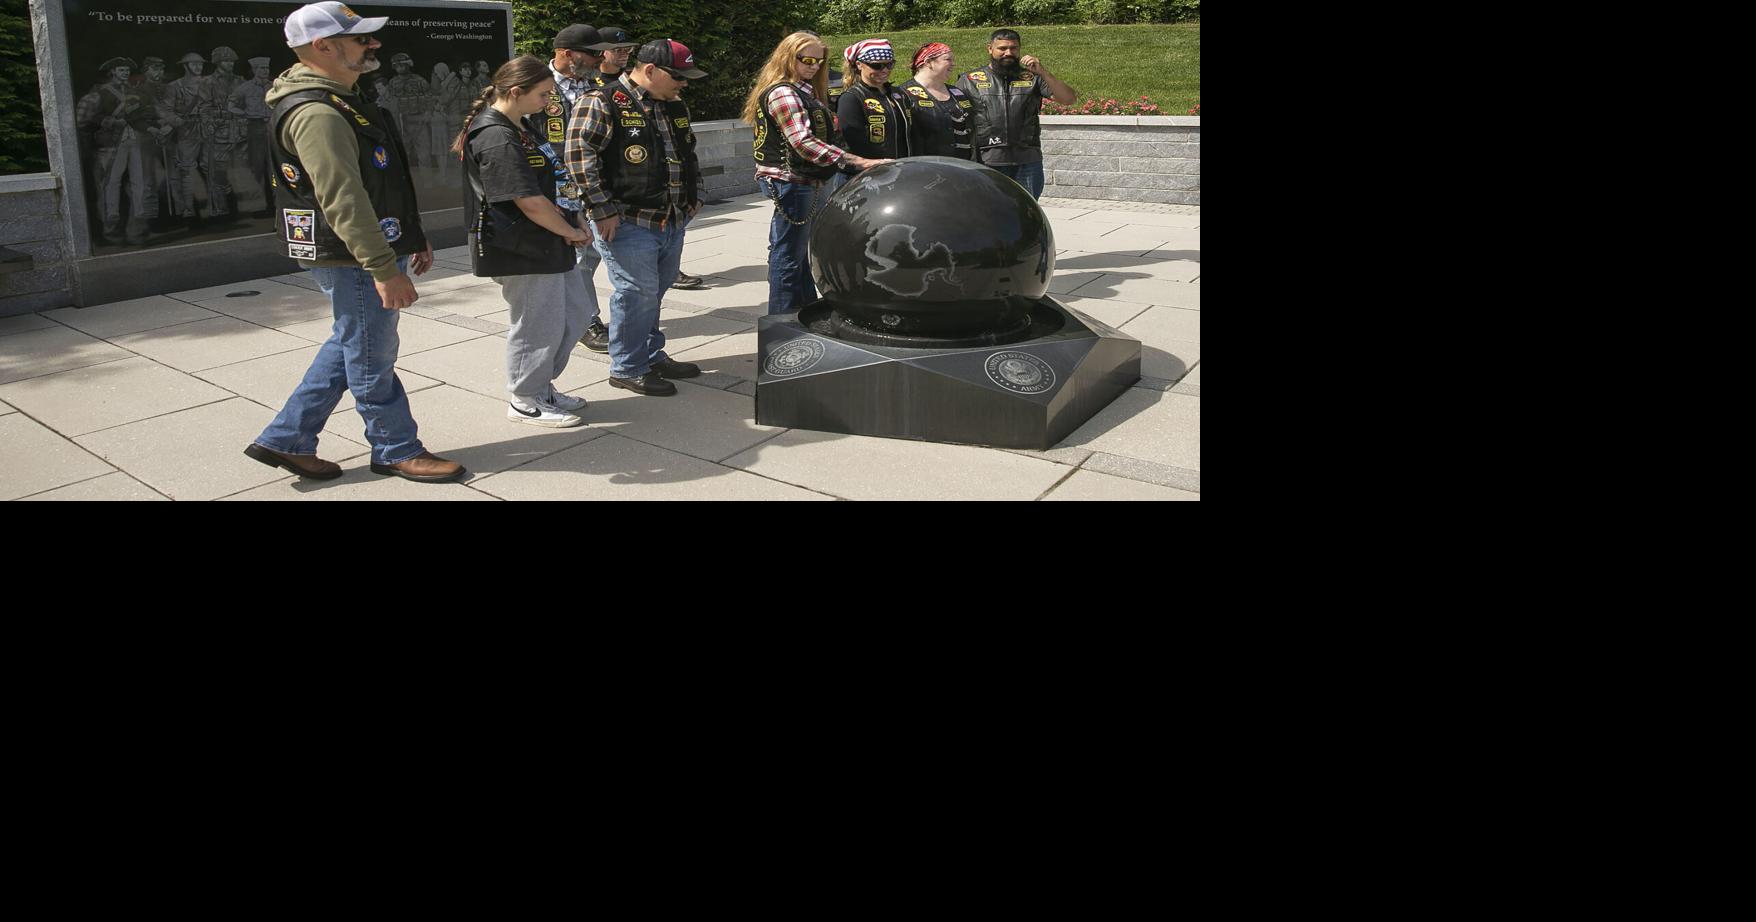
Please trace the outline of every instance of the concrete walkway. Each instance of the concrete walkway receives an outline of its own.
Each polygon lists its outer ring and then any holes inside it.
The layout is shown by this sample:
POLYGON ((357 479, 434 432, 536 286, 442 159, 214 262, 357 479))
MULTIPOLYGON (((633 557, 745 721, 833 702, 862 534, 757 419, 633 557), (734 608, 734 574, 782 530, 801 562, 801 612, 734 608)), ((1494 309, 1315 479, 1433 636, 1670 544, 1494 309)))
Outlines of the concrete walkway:
POLYGON ((402 317, 399 370, 427 447, 466 465, 472 477, 458 484, 420 484, 370 474, 361 420, 345 395, 322 440, 320 456, 341 463, 346 475, 329 482, 301 480, 240 453, 278 410, 331 330, 330 304, 304 272, 105 305, 0 318, 0 499, 283 500, 703 499, 776 500, 804 499, 1198 500, 1200 487, 1200 207, 1043 199, 1059 248, 1052 292, 1067 305, 1142 340, 1144 380, 1063 442, 1047 452, 1011 451, 758 426, 754 421, 756 319, 765 311, 768 201, 749 195, 705 209, 688 231, 683 269, 710 279, 706 290, 670 292, 661 321, 674 357, 700 364, 705 372, 666 399, 609 388, 607 357, 579 348, 557 388, 589 400, 585 426, 557 431, 507 421, 504 384, 506 307, 494 282, 473 277, 463 248, 440 251, 436 268, 415 282, 421 300, 402 317))

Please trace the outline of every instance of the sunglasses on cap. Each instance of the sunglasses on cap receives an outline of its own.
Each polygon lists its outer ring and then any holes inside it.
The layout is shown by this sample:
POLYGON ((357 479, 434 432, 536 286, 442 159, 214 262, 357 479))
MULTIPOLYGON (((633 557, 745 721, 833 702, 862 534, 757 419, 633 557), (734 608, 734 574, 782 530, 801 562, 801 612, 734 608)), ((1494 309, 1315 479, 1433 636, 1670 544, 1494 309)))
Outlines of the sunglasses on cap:
POLYGON ((795 57, 798 61, 808 66, 813 66, 822 64, 826 59, 822 57, 814 57, 800 54, 795 57))

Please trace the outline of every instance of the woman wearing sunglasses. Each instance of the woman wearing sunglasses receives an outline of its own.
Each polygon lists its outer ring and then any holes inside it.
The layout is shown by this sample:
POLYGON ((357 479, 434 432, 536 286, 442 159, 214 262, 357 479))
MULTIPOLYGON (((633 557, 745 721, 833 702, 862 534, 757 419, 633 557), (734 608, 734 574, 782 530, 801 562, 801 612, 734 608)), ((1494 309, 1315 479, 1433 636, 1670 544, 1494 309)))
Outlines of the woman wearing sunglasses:
MULTIPOLYGON (((844 53, 848 66, 849 82, 838 103, 837 113, 844 148, 863 157, 880 158, 899 158, 909 156, 910 109, 908 96, 889 83, 894 64, 894 53, 887 39, 865 39, 847 48, 844 53)), ((841 171, 851 177, 854 172, 843 166, 841 171)))
POLYGON ((753 152, 757 180, 775 207, 769 235, 769 315, 796 311, 818 297, 809 269, 808 246, 812 220, 829 194, 823 185, 841 167, 862 170, 890 161, 863 157, 833 145, 830 112, 821 100, 827 98, 826 49, 818 35, 801 31, 784 37, 760 71, 741 115, 754 126, 753 152))
POLYGON ((900 87, 910 103, 912 116, 909 144, 911 156, 945 156, 973 160, 970 130, 971 111, 974 103, 961 89, 947 85, 955 63, 953 53, 948 45, 941 43, 922 45, 912 56, 913 78, 900 87))

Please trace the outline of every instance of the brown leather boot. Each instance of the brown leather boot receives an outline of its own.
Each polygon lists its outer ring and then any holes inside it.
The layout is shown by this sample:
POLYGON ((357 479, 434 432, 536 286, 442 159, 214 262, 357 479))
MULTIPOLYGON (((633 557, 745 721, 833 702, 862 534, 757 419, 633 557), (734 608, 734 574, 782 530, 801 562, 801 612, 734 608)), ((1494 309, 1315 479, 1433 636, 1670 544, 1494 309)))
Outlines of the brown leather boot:
POLYGON ((381 475, 392 475, 419 482, 444 482, 456 480, 468 472, 461 464, 437 456, 424 450, 420 455, 393 465, 383 465, 373 462, 370 466, 371 472, 381 475))
POLYGON ((290 455, 274 451, 253 443, 244 449, 244 454, 253 459, 272 467, 281 467, 302 477, 323 480, 333 479, 342 475, 342 469, 338 464, 312 456, 290 455))

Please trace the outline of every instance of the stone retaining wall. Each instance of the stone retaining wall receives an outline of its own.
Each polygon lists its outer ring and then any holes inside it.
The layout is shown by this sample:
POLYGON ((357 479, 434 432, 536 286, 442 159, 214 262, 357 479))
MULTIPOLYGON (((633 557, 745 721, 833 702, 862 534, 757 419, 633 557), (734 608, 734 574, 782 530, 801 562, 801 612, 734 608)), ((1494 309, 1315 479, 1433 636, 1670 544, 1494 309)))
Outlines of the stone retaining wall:
POLYGON ((749 124, 737 118, 696 123, 693 127, 696 135, 696 152, 701 173, 705 200, 716 200, 759 192, 759 187, 754 178, 753 131, 749 124))
POLYGON ((60 209, 61 187, 53 174, 0 175, 0 247, 30 255, 34 261, 30 269, 0 274, 0 316, 10 316, 74 304, 69 288, 68 249, 60 209))
POLYGON ((1200 205, 1200 117, 1194 116, 1045 116, 1041 118, 1045 174, 1044 196, 1101 200, 1200 205))

